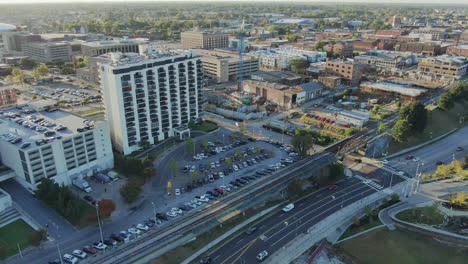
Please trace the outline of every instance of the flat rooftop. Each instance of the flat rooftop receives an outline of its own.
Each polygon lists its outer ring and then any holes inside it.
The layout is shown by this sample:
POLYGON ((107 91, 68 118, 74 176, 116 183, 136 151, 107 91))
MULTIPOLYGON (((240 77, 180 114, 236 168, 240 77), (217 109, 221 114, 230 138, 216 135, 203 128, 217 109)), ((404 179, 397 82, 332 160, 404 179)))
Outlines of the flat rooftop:
POLYGON ((21 141, 17 143, 18 147, 25 142, 31 143, 31 146, 36 146, 36 141, 41 140, 46 140, 50 142, 58 139, 72 136, 78 134, 78 129, 84 128, 87 124, 94 125, 93 122, 61 110, 47 111, 29 112, 27 107, 23 107, 23 109, 13 108, 2 109, 0 112, 1 131, 0 136, 0 140, 8 140, 16 137, 21 139, 21 141), (43 134, 47 132, 49 131, 48 135, 43 134))
POLYGON ((375 83, 368 82, 361 84, 362 87, 366 87, 387 92, 396 93, 403 95, 412 97, 416 97, 426 92, 427 90, 425 89, 413 87, 409 85, 405 84, 401 84, 392 82, 387 82, 384 81, 375 83))
POLYGON ((144 39, 115 39, 111 40, 93 41, 87 42, 83 42, 82 44, 83 46, 96 47, 103 47, 119 45, 128 45, 143 44, 148 43, 148 40, 144 39))

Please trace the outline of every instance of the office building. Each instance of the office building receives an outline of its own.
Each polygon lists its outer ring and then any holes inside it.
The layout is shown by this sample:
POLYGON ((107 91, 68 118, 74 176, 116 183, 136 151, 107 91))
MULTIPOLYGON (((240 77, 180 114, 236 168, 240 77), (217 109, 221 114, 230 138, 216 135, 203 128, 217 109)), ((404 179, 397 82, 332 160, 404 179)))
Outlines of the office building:
POLYGON ((125 53, 130 52, 144 54, 148 41, 144 39, 115 39, 113 40, 107 40, 97 41, 85 42, 81 44, 81 51, 83 56, 89 56, 87 57, 103 55, 107 53, 116 52, 120 52, 125 53))
POLYGON ((437 41, 445 39, 447 37, 447 33, 446 31, 442 29, 428 28, 419 28, 421 29, 417 29, 410 32, 409 37, 415 37, 420 39, 418 40, 422 42, 429 41, 437 41))
POLYGON ((258 58, 262 68, 271 69, 277 69, 282 70, 290 68, 290 61, 294 59, 302 59, 306 60, 311 63, 313 63, 326 60, 327 56, 326 52, 322 52, 303 50, 291 47, 285 48, 275 48, 264 50, 259 50, 248 54, 258 58))
POLYGON ((36 112, 29 108, 18 109, 17 107, 4 110, 0 116, 1 123, 0 128, 0 156, 2 164, 13 170, 16 175, 16 180, 30 190, 35 190, 37 185, 45 178, 49 178, 60 184, 70 185, 73 179, 89 176, 98 171, 112 168, 114 163, 108 125, 104 122, 92 122, 59 110, 40 111, 36 112))
POLYGON ((224 33, 214 33, 198 31, 189 31, 185 32, 181 32, 181 44, 183 49, 205 49, 226 48, 229 46, 229 42, 228 35, 224 33))
POLYGON ((338 60, 328 60, 325 67, 326 71, 334 75, 341 77, 342 81, 341 84, 352 85, 358 85, 360 81, 362 76, 362 72, 361 65, 352 61, 342 60, 336 59, 338 60))
POLYGON ((46 63, 67 62, 71 62, 71 47, 69 43, 65 42, 59 42, 55 43, 47 42, 32 42, 23 45, 22 48, 24 55, 38 62, 46 63))
POLYGON ((187 126, 190 121, 194 121, 200 118, 202 107, 202 90, 203 84, 202 61, 192 54, 158 53, 151 52, 147 57, 133 53, 110 53, 110 61, 98 63, 107 121, 110 126, 114 148, 126 155, 141 148, 144 143, 153 144, 172 136, 178 136, 182 138, 189 132, 187 126))
POLYGON ((2 33, 2 36, 5 49, 8 52, 21 52, 22 50, 22 46, 28 43, 41 41, 41 36, 37 34, 33 34, 24 32, 11 31, 7 31, 2 33))
MULTIPOLYGON (((200 56, 203 63, 203 68, 204 76, 218 83, 221 83, 231 81, 237 81, 239 76, 240 69, 239 56, 238 51, 221 50, 217 49, 213 50, 207 50, 200 49, 193 51, 200 56)), ((259 61, 257 58, 247 55, 243 55, 243 72, 244 78, 248 78, 259 70, 259 61)))
POLYGON ((421 59, 418 65, 418 71, 424 73, 428 73, 432 75, 444 75, 448 76, 461 77, 467 73, 468 65, 468 58, 462 56, 444 55, 440 55, 442 56, 423 58, 421 59))
POLYGON ((444 54, 448 48, 438 43, 428 42, 397 42, 394 47, 395 51, 404 52, 410 52, 418 54, 424 54, 434 56, 442 54, 444 54))

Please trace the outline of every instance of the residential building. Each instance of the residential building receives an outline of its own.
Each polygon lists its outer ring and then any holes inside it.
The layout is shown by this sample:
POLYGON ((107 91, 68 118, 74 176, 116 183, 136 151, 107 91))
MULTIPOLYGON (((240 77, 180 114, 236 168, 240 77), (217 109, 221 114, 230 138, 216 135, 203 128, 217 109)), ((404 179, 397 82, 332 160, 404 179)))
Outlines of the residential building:
POLYGON ((468 58, 462 56, 444 55, 440 55, 442 56, 424 58, 420 59, 418 66, 418 71, 424 73, 428 73, 432 75, 445 75, 449 76, 460 77, 467 73, 468 65, 468 58))
MULTIPOLYGON (((199 49, 194 51, 196 54, 200 55, 203 63, 203 68, 204 76, 218 83, 221 83, 231 81, 238 81, 240 70, 240 63, 237 49, 233 51, 216 49, 214 50, 207 50, 199 49)), ((259 69, 259 60, 256 58, 249 55, 243 55, 243 78, 250 78, 251 74, 256 73, 259 69)))
POLYGON ((332 44, 328 44, 324 46, 324 50, 327 52, 332 54, 336 56, 343 57, 351 57, 353 53, 353 44, 350 42, 337 42, 339 43, 332 44))
POLYGON ((373 66, 379 69, 394 69, 401 68, 413 65, 417 63, 416 55, 408 52, 405 53, 401 52, 387 51, 379 50, 371 50, 366 53, 362 55, 357 56, 353 59, 357 62, 368 65, 373 66))
POLYGON ((186 32, 181 32, 181 44, 183 49, 206 49, 225 48, 229 46, 229 40, 227 34, 218 32, 214 33, 207 32, 201 31, 188 31, 186 32))
POLYGON ((327 57, 326 52, 322 52, 303 50, 291 47, 284 48, 274 48, 263 50, 259 50, 248 54, 258 58, 260 63, 260 67, 267 69, 277 69, 282 70, 290 68, 290 61, 294 59, 302 59, 306 60, 311 63, 314 63, 320 61, 325 61, 327 57))
POLYGON ((22 48, 24 55, 36 61, 44 63, 69 62, 71 61, 71 47, 69 43, 65 42, 58 42, 54 43, 50 42, 31 42, 23 45, 22 48))
POLYGON ((468 45, 458 45, 456 46, 452 46, 447 48, 447 53, 455 54, 458 55, 466 57, 468 57, 468 45))
POLYGON ((357 41, 353 42, 353 51, 356 52, 365 52, 376 48, 379 43, 379 40, 359 40, 361 41, 357 41))
POLYGON ((93 122, 60 110, 54 110, 34 112, 30 109, 20 109, 16 108, 5 109, 0 117, 1 122, 0 129, 0 152, 1 162, 15 172, 17 181, 30 190, 35 190, 37 185, 45 178, 51 179, 59 184, 70 185, 73 179, 89 176, 96 172, 112 168, 114 164, 108 125, 104 122, 93 122))
POLYGON ((195 121, 201 117, 203 79, 202 62, 200 58, 189 53, 185 54, 151 52, 147 57, 133 53, 110 53, 110 61, 98 63, 103 94, 106 118, 111 130, 111 136, 115 149, 126 155, 141 148, 146 143, 153 144, 169 137, 178 135, 182 137, 189 133, 187 126, 190 121, 195 121))
POLYGON ((357 63, 350 61, 346 60, 342 60, 336 59, 338 60, 328 60, 325 67, 326 71, 331 73, 342 78, 342 84, 353 85, 358 85, 362 77, 362 71, 361 66, 357 63))
POLYGON ((368 122, 370 115, 368 112, 366 112, 355 110, 348 111, 344 110, 345 111, 340 111, 337 115, 337 123, 346 124, 358 127, 362 127, 368 122))
POLYGON ((17 103, 17 98, 16 91, 17 91, 14 85, 8 85, 4 83, 1 83, 0 86, 0 108, 2 107, 14 105, 17 103))
POLYGON ((87 56, 89 57, 102 55, 107 53, 116 52, 120 52, 125 53, 130 52, 143 54, 145 50, 145 48, 148 43, 147 39, 115 39, 113 40, 93 41, 89 42, 85 42, 81 44, 81 51, 83 56, 87 56))
POLYGON ((299 85, 300 88, 305 92, 305 96, 303 100, 299 102, 306 102, 317 98, 321 96, 324 88, 322 84, 320 82, 316 81, 311 81, 313 82, 304 83, 299 85))

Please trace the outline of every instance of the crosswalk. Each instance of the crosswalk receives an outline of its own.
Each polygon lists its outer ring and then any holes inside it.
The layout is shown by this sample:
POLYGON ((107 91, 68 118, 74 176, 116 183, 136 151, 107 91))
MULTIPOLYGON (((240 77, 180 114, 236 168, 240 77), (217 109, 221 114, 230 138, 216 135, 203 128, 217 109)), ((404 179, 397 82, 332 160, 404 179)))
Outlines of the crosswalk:
POLYGON ((382 169, 383 169, 387 171, 404 179, 404 180, 408 180, 411 179, 407 176, 406 176, 404 172, 400 171, 398 171, 394 168, 387 165, 383 165, 382 169))
POLYGON ((370 179, 368 179, 364 177, 359 175, 357 175, 353 176, 360 180, 365 184, 374 189, 378 191, 383 189, 383 186, 377 183, 370 179))

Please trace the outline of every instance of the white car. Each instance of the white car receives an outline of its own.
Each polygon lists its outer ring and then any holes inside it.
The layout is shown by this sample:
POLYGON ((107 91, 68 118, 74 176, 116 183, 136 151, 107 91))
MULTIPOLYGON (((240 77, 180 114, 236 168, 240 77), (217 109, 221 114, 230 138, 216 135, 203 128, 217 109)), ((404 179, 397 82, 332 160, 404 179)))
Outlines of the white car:
POLYGON ((192 208, 196 208, 197 206, 197 204, 189 202, 186 202, 185 205, 191 207, 192 208))
POLYGON ((412 160, 415 162, 421 161, 420 160, 420 158, 416 157, 415 156, 412 160))
POLYGON ((402 171, 398 171, 398 173, 397 174, 401 176, 404 176, 405 174, 406 173, 402 171))
POLYGON ((72 255, 81 259, 83 259, 87 257, 87 253, 86 253, 81 250, 77 249, 73 251, 72 254, 72 255))
POLYGON ((108 246, 101 242, 98 243, 94 243, 93 246, 95 249, 100 250, 101 250, 101 251, 106 249, 107 247, 108 246))
POLYGON ((225 191, 230 192, 233 190, 231 188, 227 186, 221 185, 219 188, 223 189, 225 191))
POLYGON ((181 209, 177 208, 171 208, 171 212, 173 212, 179 215, 181 215, 183 213, 181 209))
POLYGON ((209 202, 209 200, 206 196, 202 195, 203 196, 199 196, 201 197, 197 200, 199 200, 206 203, 207 202, 209 202))
POLYGON ((389 163, 390 162, 386 159, 382 160, 381 163, 385 165, 389 163))
POLYGON ((167 212, 166 215, 172 218, 174 218, 178 216, 178 214, 174 212, 170 211, 172 212, 167 212))
POLYGON ((257 255, 256 259, 257 258, 259 261, 263 261, 268 255, 268 252, 265 250, 261 252, 257 255))
POLYGON ((78 259, 75 257, 69 254, 64 254, 63 259, 66 263, 69 263, 74 264, 78 263, 78 259))
POLYGON ((182 193, 181 192, 179 188, 178 188, 176 189, 175 190, 175 195, 178 196, 182 193))
POLYGON ((203 204, 203 202, 197 199, 193 199, 190 201, 193 205, 194 204, 198 206, 204 205, 203 204))
POLYGON ((295 204, 291 203, 287 205, 281 210, 284 212, 288 212, 292 210, 293 208, 294 210, 294 205, 295 204))
POLYGON ((140 230, 145 231, 149 230, 149 227, 147 225, 143 224, 138 224, 137 223, 136 228, 140 230))
POLYGON ((130 234, 137 236, 141 234, 141 231, 139 229, 132 227, 133 228, 129 228, 128 231, 130 234))
POLYGON ((233 165, 233 167, 234 171, 238 171, 239 169, 237 165, 233 165))
POLYGON ((219 177, 222 178, 225 176, 224 173, 225 172, 219 172, 219 177))

